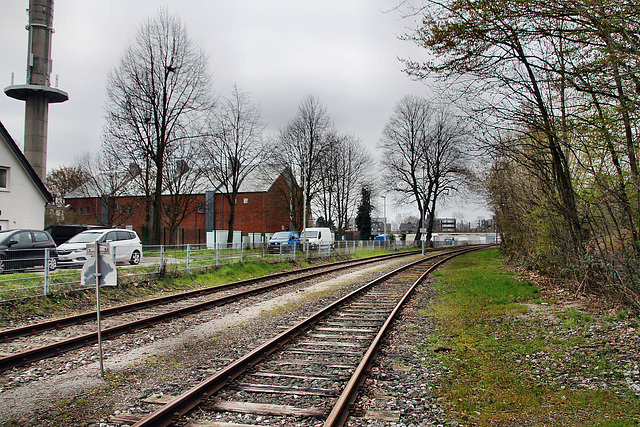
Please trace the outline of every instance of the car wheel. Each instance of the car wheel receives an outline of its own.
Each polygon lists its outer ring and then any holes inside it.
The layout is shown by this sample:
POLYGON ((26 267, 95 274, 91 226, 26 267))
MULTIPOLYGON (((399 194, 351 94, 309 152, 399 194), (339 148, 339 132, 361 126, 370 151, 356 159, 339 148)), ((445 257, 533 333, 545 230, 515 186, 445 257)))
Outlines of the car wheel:
POLYGON ((48 270, 50 271, 54 271, 57 267, 57 258, 53 257, 50 257, 48 261, 48 270))
POLYGON ((133 252, 131 258, 129 262, 132 265, 137 265, 139 264, 141 259, 141 255, 139 251, 137 251, 137 250, 133 252))

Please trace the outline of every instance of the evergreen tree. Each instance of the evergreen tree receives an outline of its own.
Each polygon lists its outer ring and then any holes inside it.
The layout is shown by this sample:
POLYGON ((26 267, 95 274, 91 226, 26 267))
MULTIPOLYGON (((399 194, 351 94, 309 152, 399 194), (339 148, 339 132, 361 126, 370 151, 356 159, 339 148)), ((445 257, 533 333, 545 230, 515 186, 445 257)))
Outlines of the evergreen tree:
POLYGON ((356 218, 356 226, 360 233, 362 240, 369 240, 371 236, 371 213, 373 208, 370 199, 371 195, 371 191, 364 187, 361 190, 361 199, 356 218))

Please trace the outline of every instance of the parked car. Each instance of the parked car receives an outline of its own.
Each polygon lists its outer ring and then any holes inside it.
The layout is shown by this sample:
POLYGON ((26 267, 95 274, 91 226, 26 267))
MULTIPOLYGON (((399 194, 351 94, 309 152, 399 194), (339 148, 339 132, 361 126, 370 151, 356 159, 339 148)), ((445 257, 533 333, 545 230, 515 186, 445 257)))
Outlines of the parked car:
POLYGON ((0 231, 0 273, 23 270, 27 268, 40 266, 44 267, 46 256, 45 250, 49 249, 48 268, 51 272, 57 268, 57 258, 56 245, 53 239, 46 231, 25 229, 18 230, 10 230, 0 231))
POLYGON ((316 227, 312 228, 308 228, 304 229, 301 235, 301 241, 309 243, 309 250, 316 250, 320 246, 327 246, 334 247, 334 236, 329 228, 321 227, 316 227))
POLYGON ((268 252, 271 253, 289 252, 295 250, 299 248, 300 244, 299 234, 294 231, 285 231, 281 232, 277 232, 273 234, 268 243, 268 252))
POLYGON ((50 225, 43 230, 48 232, 58 246, 64 243, 74 236, 78 234, 83 231, 91 229, 102 229, 106 228, 101 226, 95 225, 73 224, 60 224, 56 225, 50 225))
POLYGON ((87 258, 86 248, 88 244, 96 242, 101 243, 109 242, 111 255, 115 250, 115 262, 128 262, 133 265, 137 265, 141 261, 142 255, 142 243, 135 231, 120 229, 93 229, 84 231, 72 237, 65 243, 59 246, 57 250, 59 266, 74 266, 83 265, 87 258))

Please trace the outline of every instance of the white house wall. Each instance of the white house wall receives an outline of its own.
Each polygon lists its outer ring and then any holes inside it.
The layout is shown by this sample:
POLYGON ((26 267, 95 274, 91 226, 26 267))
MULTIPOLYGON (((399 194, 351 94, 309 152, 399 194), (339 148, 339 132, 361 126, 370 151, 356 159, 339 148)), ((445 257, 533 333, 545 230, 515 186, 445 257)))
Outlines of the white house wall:
POLYGON ((23 228, 44 229, 44 221, 46 200, 38 189, 13 152, 0 137, 0 167, 8 168, 8 189, 0 189, 0 228, 5 229, 18 229, 23 228))

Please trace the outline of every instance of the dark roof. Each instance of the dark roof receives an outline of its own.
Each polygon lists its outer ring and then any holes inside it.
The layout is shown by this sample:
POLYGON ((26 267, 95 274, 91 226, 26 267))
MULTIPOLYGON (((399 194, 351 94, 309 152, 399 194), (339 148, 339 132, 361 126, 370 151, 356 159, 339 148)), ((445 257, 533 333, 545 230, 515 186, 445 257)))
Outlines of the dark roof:
POLYGON ((38 175, 36 173, 22 152, 4 126, 0 120, 0 135, 2 138, 13 152, 23 167, 43 196, 47 202, 53 202, 53 198, 38 175))

